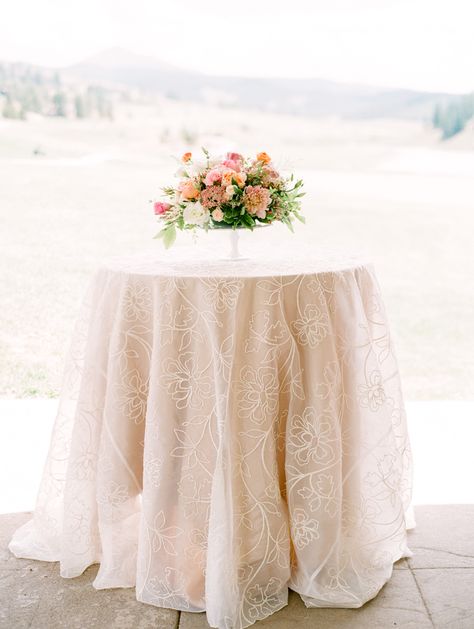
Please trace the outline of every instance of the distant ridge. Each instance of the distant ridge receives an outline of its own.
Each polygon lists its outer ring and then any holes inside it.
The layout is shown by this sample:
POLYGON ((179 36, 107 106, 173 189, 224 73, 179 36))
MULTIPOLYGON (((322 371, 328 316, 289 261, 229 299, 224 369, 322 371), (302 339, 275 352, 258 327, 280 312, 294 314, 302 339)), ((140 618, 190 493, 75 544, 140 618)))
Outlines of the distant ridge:
POLYGON ((176 67, 149 56, 139 55, 122 48, 110 48, 92 56, 81 62, 57 71, 72 83, 79 80, 111 88, 124 88, 138 90, 146 94, 160 94, 168 98, 208 103, 229 107, 238 107, 308 116, 336 116, 350 118, 406 118, 431 120, 436 105, 443 106, 456 101, 460 97, 442 93, 428 93, 405 89, 392 89, 340 83, 319 79, 281 78, 264 78, 213 76, 176 67))

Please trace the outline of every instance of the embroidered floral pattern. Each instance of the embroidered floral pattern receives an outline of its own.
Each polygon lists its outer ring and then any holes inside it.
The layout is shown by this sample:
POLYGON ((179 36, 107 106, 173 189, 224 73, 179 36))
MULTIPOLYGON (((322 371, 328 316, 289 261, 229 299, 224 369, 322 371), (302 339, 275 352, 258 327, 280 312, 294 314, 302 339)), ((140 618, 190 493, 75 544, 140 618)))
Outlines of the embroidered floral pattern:
POLYGON ((258 424, 262 423, 265 419, 273 416, 277 410, 278 402, 278 393, 277 378, 274 369, 265 367, 256 368, 250 367, 246 367, 242 369, 240 379, 240 390, 239 417, 244 418, 249 418, 254 422, 258 424))
POLYGON ((229 279, 208 278, 204 280, 204 283, 207 288, 206 293, 206 298, 208 302, 218 313, 222 313, 227 310, 235 308, 239 294, 243 284, 241 280, 229 279))
POLYGON ((411 498, 411 456, 396 364, 377 284, 370 269, 360 264, 315 261, 312 256, 285 260, 235 261, 183 259, 178 249, 159 259, 154 255, 103 270, 96 278, 74 346, 33 523, 15 538, 15 551, 31 557, 43 549, 60 562, 65 575, 79 574, 89 562, 102 561, 96 584, 99 588, 137 585, 137 598, 148 604, 191 611, 210 610, 220 629, 246 627, 285 606, 288 586, 302 594, 306 605, 359 605, 373 597, 385 582, 393 561, 406 554, 405 513, 411 498))
POLYGON ((155 605, 167 608, 183 609, 189 609, 189 603, 186 599, 186 584, 184 574, 180 571, 170 567, 165 568, 163 577, 155 576, 148 580, 146 587, 147 592, 152 598, 155 605))
POLYGON ((151 303, 152 303, 150 290, 142 284, 138 283, 128 284, 126 288, 123 300, 124 314, 125 320, 129 322, 144 322, 148 320, 150 316, 151 303))
POLYGON ((125 381, 119 387, 120 400, 122 409, 131 420, 136 424, 143 422, 146 411, 149 381, 143 380, 141 375, 138 370, 134 369, 126 374, 125 381))
POLYGON ((190 351, 182 355, 177 359, 171 359, 167 361, 167 367, 164 379, 168 392, 176 403, 178 409, 189 407, 196 409, 202 408, 206 399, 211 396, 211 379, 200 370, 196 358, 190 351))
POLYGON ((299 550, 301 550, 314 540, 320 537, 318 530, 319 526, 319 522, 315 519, 309 517, 304 510, 299 508, 294 510, 292 517, 292 534, 295 545, 299 550))
POLYGON ((377 411, 379 407, 383 405, 386 400, 386 395, 383 386, 382 377, 379 371, 373 371, 370 376, 366 384, 359 386, 360 397, 359 398, 361 406, 367 407, 372 411, 377 411))
POLYGON ((309 304, 304 309, 303 316, 293 322, 292 327, 296 335, 298 340, 301 345, 307 345, 311 348, 316 348, 324 339, 328 333, 328 322, 327 315, 322 312, 318 306, 309 304))
POLYGON ((334 450, 332 444, 334 437, 332 433, 330 419, 324 415, 318 416, 313 408, 308 407, 304 411, 302 415, 293 417, 290 423, 289 441, 288 448, 294 455, 299 464, 308 464, 310 460, 315 462, 326 463, 330 461, 334 458, 334 450))
POLYGON ((377 462, 377 470, 366 475, 365 481, 372 487, 374 495, 378 498, 389 499, 394 505, 397 497, 403 489, 404 484, 402 474, 402 468, 395 456, 390 454, 385 456, 377 462))
POLYGON ((155 517, 152 532, 152 548, 153 552, 157 552, 163 549, 163 551, 169 555, 177 555, 176 551, 174 541, 183 531, 180 527, 174 526, 166 526, 166 519, 162 510, 155 517))
POLYGON ((99 504, 102 507, 104 515, 106 519, 113 519, 117 517, 121 506, 126 502, 129 497, 127 486, 124 484, 120 484, 114 481, 109 481, 102 489, 99 494, 97 500, 99 504))
POLYGON ((259 619, 266 617, 276 605, 278 605, 280 601, 279 595, 283 587, 283 585, 280 579, 273 577, 272 576, 266 585, 256 584, 248 589, 246 598, 249 604, 249 616, 254 622, 259 619))

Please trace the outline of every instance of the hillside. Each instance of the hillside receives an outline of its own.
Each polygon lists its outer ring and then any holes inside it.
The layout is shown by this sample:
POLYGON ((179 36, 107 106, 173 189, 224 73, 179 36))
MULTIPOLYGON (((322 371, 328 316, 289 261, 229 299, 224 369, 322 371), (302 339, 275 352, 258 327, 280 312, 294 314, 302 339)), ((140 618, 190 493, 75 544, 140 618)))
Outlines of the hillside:
POLYGON ((109 49, 78 64, 60 70, 40 67, 22 63, 0 63, 0 113, 3 117, 25 119, 29 113, 68 118, 113 118, 117 107, 124 102, 159 102, 164 99, 239 110, 252 110, 269 113, 288 114, 303 117, 333 117, 347 119, 400 119, 429 122, 441 130, 444 139, 460 133, 474 113, 474 95, 457 96, 441 93, 430 93, 399 89, 388 89, 339 83, 320 79, 260 78, 212 76, 175 67, 150 57, 138 55, 122 49, 109 49))
POLYGON ((444 105, 454 98, 450 95, 441 93, 430 93, 401 89, 387 89, 338 83, 320 79, 258 78, 211 76, 176 68, 149 57, 137 55, 122 49, 107 50, 65 70, 63 75, 115 86, 134 88, 149 93, 159 93, 170 98, 213 104, 311 116, 321 116, 334 115, 342 117, 375 118, 383 117, 398 118, 430 119, 436 104, 444 105))

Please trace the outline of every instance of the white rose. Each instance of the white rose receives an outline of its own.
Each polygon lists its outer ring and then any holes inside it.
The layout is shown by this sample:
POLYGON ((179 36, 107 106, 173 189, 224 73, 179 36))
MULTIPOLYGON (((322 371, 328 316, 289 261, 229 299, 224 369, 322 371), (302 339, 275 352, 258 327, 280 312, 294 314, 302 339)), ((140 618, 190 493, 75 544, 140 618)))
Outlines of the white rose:
POLYGON ((208 160, 205 158, 201 158, 193 159, 191 164, 186 167, 188 172, 191 177, 195 177, 200 175, 208 168, 213 168, 221 164, 224 158, 218 157, 213 157, 208 160))
POLYGON ((207 165, 207 161, 202 159, 193 159, 193 162, 187 168, 189 175, 192 177, 198 176, 206 169, 207 165))
POLYGON ((200 202, 189 202, 183 212, 183 217, 185 222, 189 225, 196 225, 201 227, 206 224, 209 220, 210 214, 209 210, 203 207, 200 202))

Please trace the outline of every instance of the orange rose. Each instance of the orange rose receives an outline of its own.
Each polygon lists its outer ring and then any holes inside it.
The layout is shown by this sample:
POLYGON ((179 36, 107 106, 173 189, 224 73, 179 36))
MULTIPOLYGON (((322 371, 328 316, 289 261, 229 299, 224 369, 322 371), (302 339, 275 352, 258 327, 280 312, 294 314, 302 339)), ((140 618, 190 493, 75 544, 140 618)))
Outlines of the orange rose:
POLYGON ((262 163, 267 164, 271 162, 271 159, 269 155, 265 152, 261 152, 257 154, 257 160, 262 163))
POLYGON ((191 152, 187 152, 183 154, 182 159, 183 162, 186 163, 190 161, 192 157, 192 153, 191 152))
POLYGON ((199 198, 199 191, 194 184, 192 180, 187 181, 182 183, 179 188, 181 192, 182 199, 190 200, 199 198))
POLYGON ((226 187, 232 184, 232 182, 233 176, 234 178, 237 173, 234 171, 229 169, 222 172, 222 176, 221 180, 224 187, 226 187))

